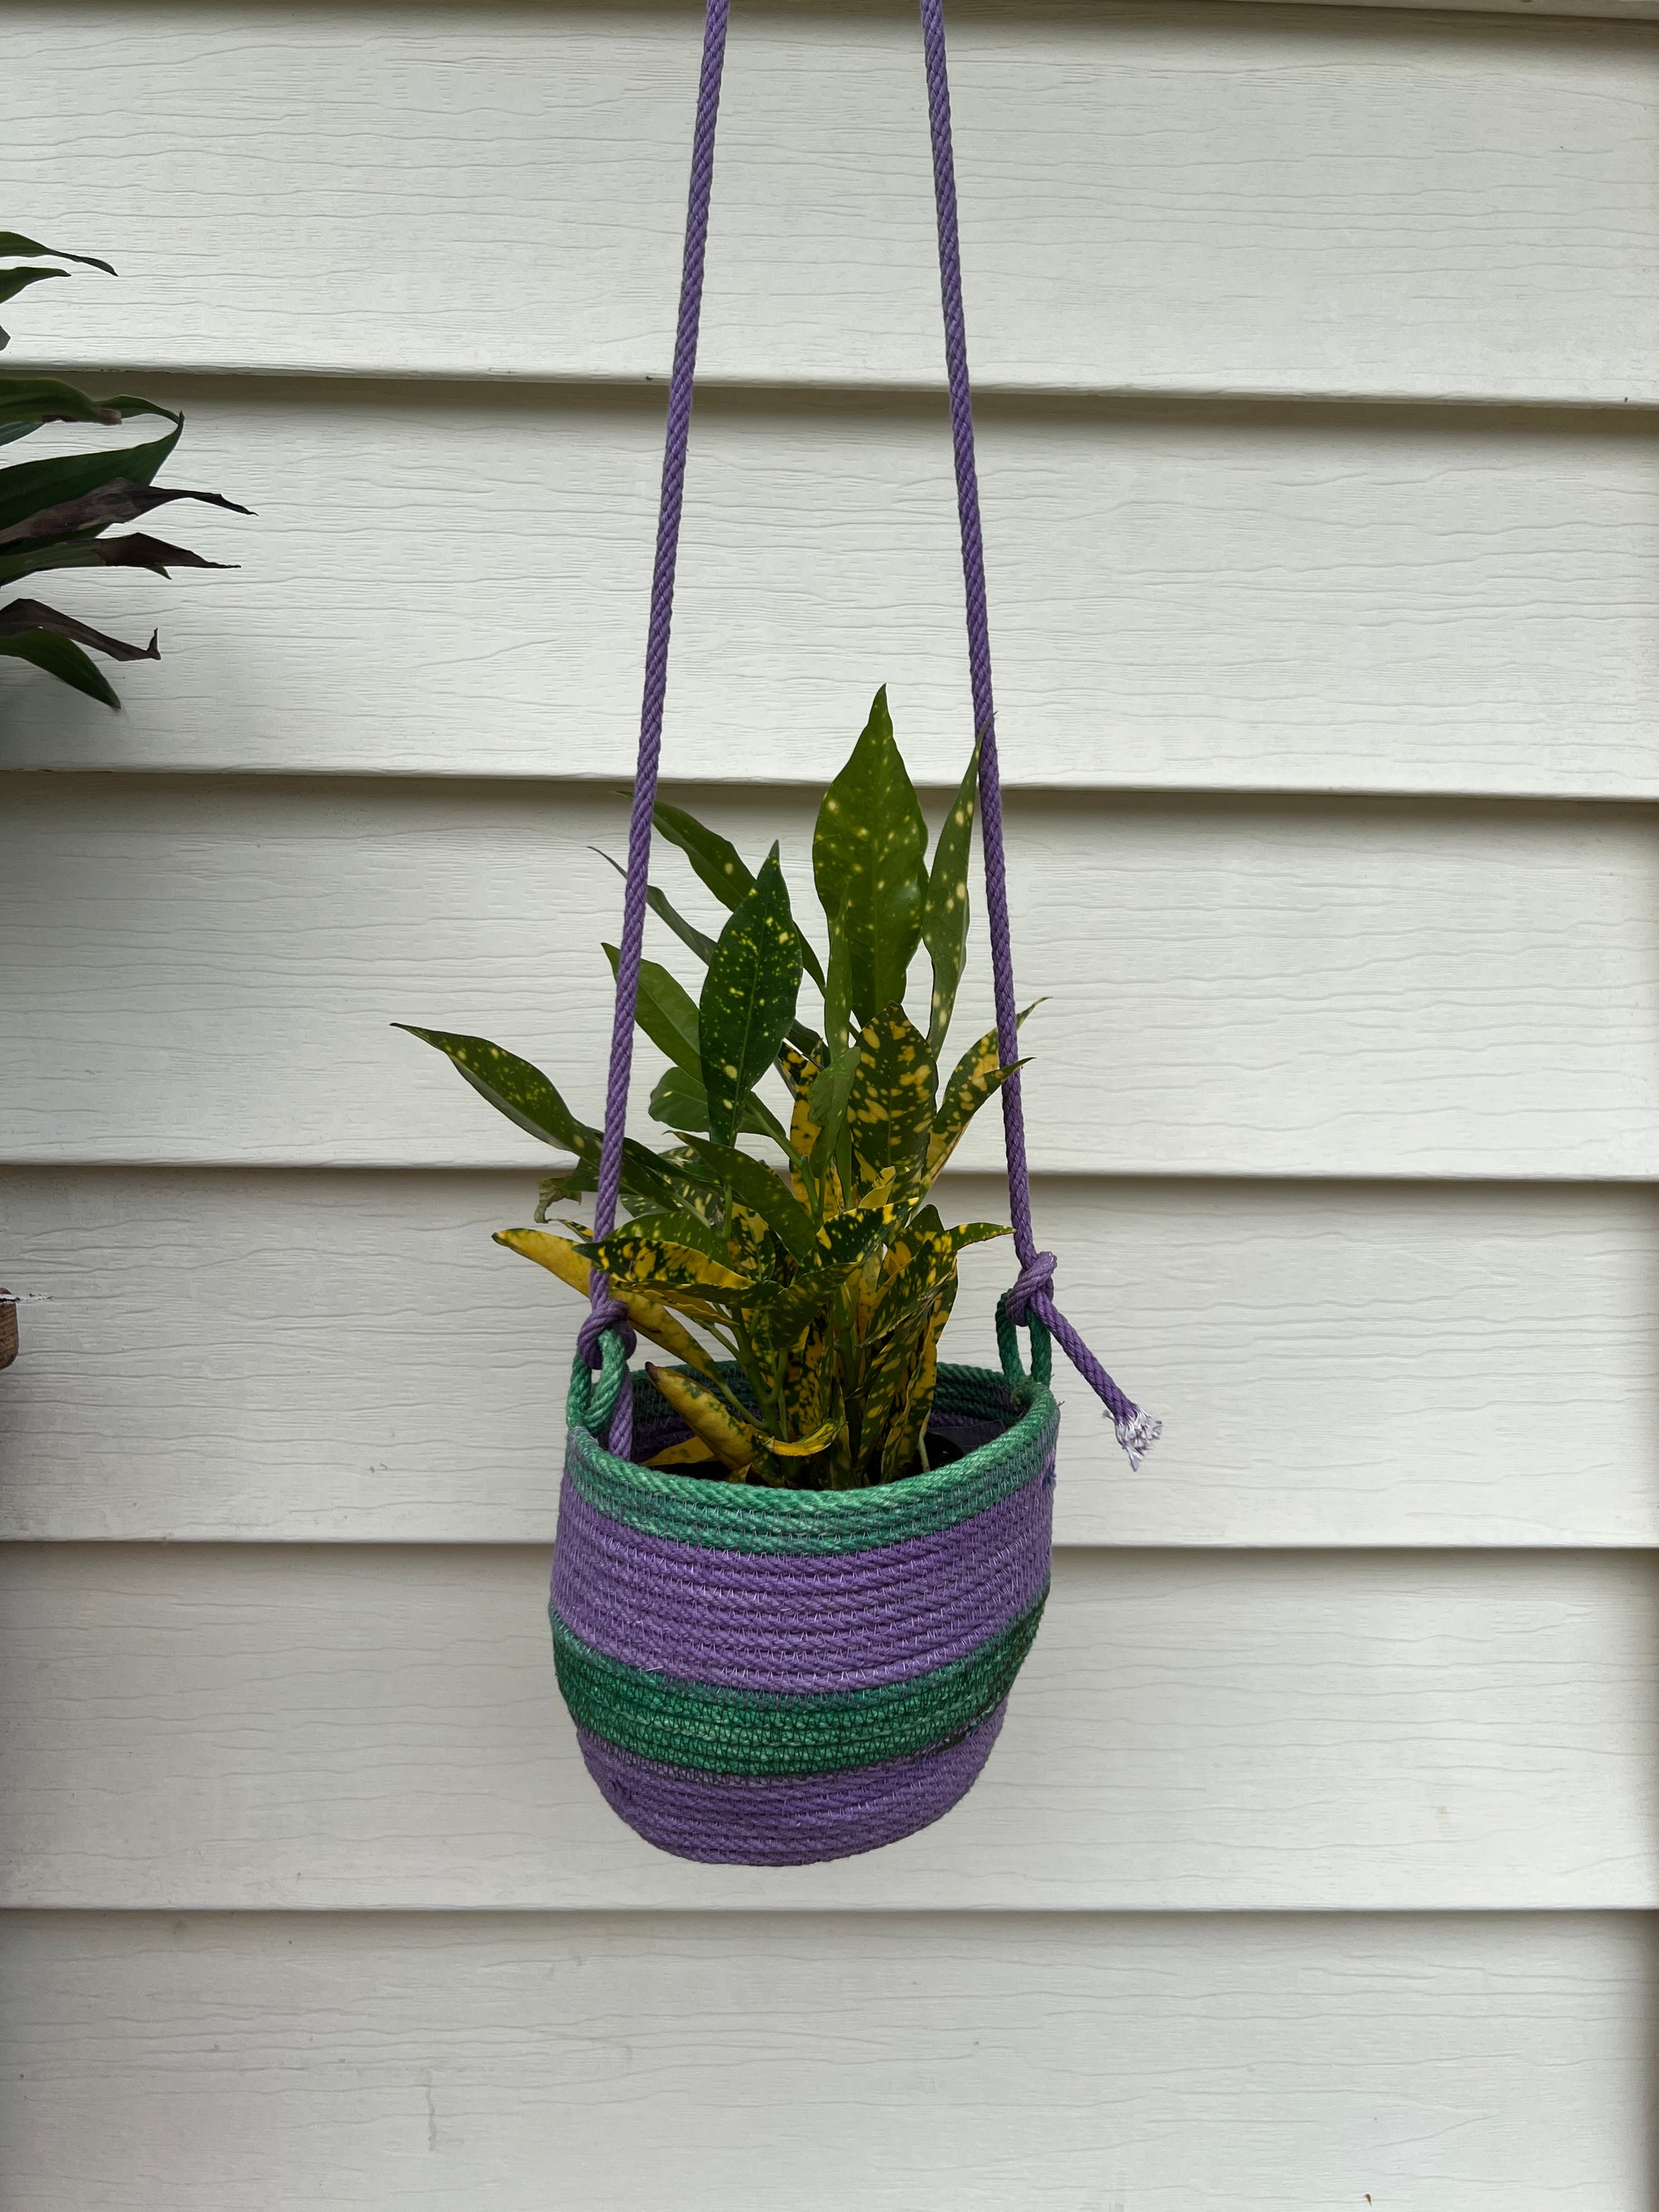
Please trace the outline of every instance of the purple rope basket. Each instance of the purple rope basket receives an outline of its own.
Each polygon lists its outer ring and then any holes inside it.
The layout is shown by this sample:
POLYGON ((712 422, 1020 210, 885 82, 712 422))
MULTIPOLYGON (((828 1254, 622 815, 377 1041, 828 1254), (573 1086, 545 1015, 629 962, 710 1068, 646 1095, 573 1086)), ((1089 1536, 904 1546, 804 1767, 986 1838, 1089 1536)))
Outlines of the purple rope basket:
MULTIPOLYGON (((937 1820, 973 1784, 1000 1729, 1009 1688, 1034 1636, 1048 1589, 1057 1408, 1048 1388, 1051 1337, 1102 1400, 1133 1467, 1160 1426, 1123 1395, 1053 1301, 1054 1255, 1037 1249, 1032 1224, 1020 1077, 1001 1086, 1011 1213, 1020 1273, 998 1311, 1002 1371, 941 1366, 934 1427, 961 1455, 929 1473, 864 1492, 752 1491, 643 1468, 634 1462, 636 1417, 643 1450, 667 1440, 672 1416, 648 1382, 627 1372, 633 1343, 622 1309, 597 1269, 574 1376, 550 1606, 559 1678, 591 1772, 612 1808, 650 1842, 686 1858, 762 1864, 818 1861, 880 1847, 937 1820), (1030 1329, 1031 1373, 1019 1362, 1016 1328, 1030 1329)), ((672 380, 604 1132, 595 1206, 595 1237, 614 1228, 618 1197, 729 0, 708 0, 672 380)), ((957 481, 998 1038, 1005 1064, 1018 1057, 987 604, 962 286, 942 0, 921 0, 933 149, 944 325, 957 481)))

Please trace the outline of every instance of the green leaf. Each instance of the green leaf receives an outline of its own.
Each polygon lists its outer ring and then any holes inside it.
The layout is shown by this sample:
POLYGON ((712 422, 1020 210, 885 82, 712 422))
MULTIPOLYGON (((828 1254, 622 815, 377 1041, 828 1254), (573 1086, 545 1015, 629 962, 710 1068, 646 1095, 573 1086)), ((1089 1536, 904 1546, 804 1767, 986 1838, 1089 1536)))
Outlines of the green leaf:
POLYGON ((43 510, 79 498, 118 478, 147 485, 172 452, 182 431, 183 417, 161 409, 153 410, 174 422, 174 429, 166 437, 142 446, 122 447, 107 453, 72 455, 16 464, 0 471, 0 532, 33 517, 43 510))
MULTIPOLYGON (((814 880, 830 927, 832 966, 838 944, 846 949, 848 999, 856 1019, 864 1024, 903 994, 908 965, 920 941, 927 881, 925 866, 927 830, 919 802, 894 739, 884 688, 876 695, 869 720, 846 765, 827 790, 814 832, 814 880)), ((835 1044, 837 1004, 827 1013, 826 1035, 835 1044)))
POLYGON ((934 1129, 936 1067, 926 1040, 896 1002, 863 1030, 847 1109, 854 1168, 861 1184, 873 1184, 890 1169, 893 1177, 892 1201, 901 1218, 921 1194, 929 1141, 934 1129))
POLYGON ((925 1180, 930 1185, 946 1164, 975 1112, 1024 1061, 1008 1066, 1000 1066, 999 1038, 994 1030, 985 1034, 962 1055, 944 1090, 928 1146, 925 1180))
POLYGON ((787 1285, 770 1285, 744 1304, 744 1328, 757 1349, 775 1355, 787 1352, 795 1346, 844 1284, 850 1269, 803 1270, 787 1285))
MULTIPOLYGON (((676 1066, 695 1075, 700 1069, 697 1006, 670 971, 651 960, 641 960, 635 1014, 639 1027, 676 1066)), ((619 964, 618 949, 606 943, 603 947, 615 976, 619 964)))
POLYGON ((82 535, 44 541, 36 539, 0 544, 0 587, 21 580, 23 576, 57 569, 94 567, 133 567, 166 576, 174 568, 222 569, 235 565, 212 561, 144 533, 134 532, 113 539, 82 535))
POLYGON ((0 231, 0 258, 51 258, 94 268, 112 276, 118 273, 107 262, 94 257, 70 253, 60 249, 48 246, 13 231, 0 231))
POLYGON ((118 710, 121 702, 112 685, 80 647, 64 636, 43 629, 36 629, 0 639, 0 656, 15 658, 28 662, 101 703, 118 710))
POLYGON ((49 421, 114 425, 122 419, 120 413, 107 402, 99 402, 70 384, 51 377, 0 378, 0 428, 18 427, 27 431, 49 421))
POLYGON ((666 840, 685 853, 700 880, 730 910, 734 912, 743 899, 755 887, 755 877, 728 840, 703 825, 688 812, 665 801, 658 800, 653 809, 653 825, 666 840))
POLYGON ((9 300, 29 287, 43 281, 67 276, 69 272, 60 268, 31 270, 15 270, 0 271, 0 304, 9 300))
POLYGON ((709 1106, 709 1133, 715 1143, 730 1144, 737 1133, 743 1102, 773 1062, 793 1016, 801 976, 800 947, 775 844, 755 884, 726 922, 708 972, 698 1009, 702 1079, 709 1106))
POLYGON ((684 1131, 686 1142, 714 1178, 730 1188, 735 1197, 771 1228, 792 1259, 803 1261, 814 1251, 815 1237, 811 1218, 780 1176, 758 1160, 732 1146, 722 1146, 684 1131))
POLYGON ((181 487, 155 487, 118 477, 84 495, 49 506, 0 531, 0 546, 14 546, 21 541, 48 540, 100 531, 115 524, 136 520, 157 507, 182 500, 214 506, 242 515, 252 511, 220 495, 200 492, 181 487))
POLYGON ((900 1480, 909 1474, 921 1459, 923 1441, 936 1396, 939 1344, 956 1298, 957 1285, 952 1279, 921 1318, 919 1336, 908 1363, 908 1382, 902 1405, 890 1418, 883 1447, 881 1471, 883 1480, 900 1480))
POLYGON ((814 1167, 821 1172, 828 1162, 844 1124, 861 1049, 858 1042, 849 1042, 833 1054, 814 1085, 807 1108, 807 1122, 816 1129, 810 1143, 810 1157, 814 1167))
MULTIPOLYGON (((713 957, 716 942, 680 915, 658 886, 649 885, 646 893, 647 907, 706 964, 713 957)), ((605 860, 625 882, 627 869, 599 848, 590 848, 598 856, 605 860)))
POLYGON ((574 1117, 548 1077, 524 1059, 481 1037, 458 1033, 438 1032, 396 1022, 391 1025, 411 1034, 445 1054, 475 1090, 515 1125, 539 1139, 574 1154, 586 1165, 598 1166, 600 1133, 574 1117))
POLYGON ((928 878, 922 916, 922 938, 930 955, 933 974, 928 1039, 930 1049, 937 1058, 949 1028, 965 958, 969 917, 969 873, 978 775, 979 747, 976 742, 961 786, 939 834, 928 878))
MULTIPOLYGON (((706 827, 684 810, 659 800, 653 810, 653 823, 665 838, 686 854, 701 881, 732 912, 754 887, 757 879, 728 840, 706 827)), ((802 965, 820 988, 823 988, 823 975, 815 951, 803 933, 799 936, 802 965)), ((662 915, 687 943, 691 942, 678 918, 662 915)))
POLYGON ((690 1291, 720 1304, 744 1303, 757 1288, 752 1279, 731 1266, 723 1237, 694 1213, 663 1213, 624 1225, 600 1242, 578 1246, 582 1256, 597 1261, 608 1277, 673 1302, 674 1292, 690 1291))
POLYGON ((576 1202, 592 1185, 592 1175, 584 1174, 580 1165, 574 1172, 568 1176, 544 1178, 539 1182, 537 1205, 533 1218, 537 1224, 544 1224, 553 1207, 576 1202))
MULTIPOLYGON (((707 1133, 708 1116, 708 1102, 701 1078, 678 1068, 670 1068, 659 1081, 650 1095, 648 1109, 653 1118, 671 1130, 707 1133)), ((758 1097, 752 1095, 744 1102, 739 1133, 764 1136, 788 1151, 788 1135, 775 1115, 758 1097)))

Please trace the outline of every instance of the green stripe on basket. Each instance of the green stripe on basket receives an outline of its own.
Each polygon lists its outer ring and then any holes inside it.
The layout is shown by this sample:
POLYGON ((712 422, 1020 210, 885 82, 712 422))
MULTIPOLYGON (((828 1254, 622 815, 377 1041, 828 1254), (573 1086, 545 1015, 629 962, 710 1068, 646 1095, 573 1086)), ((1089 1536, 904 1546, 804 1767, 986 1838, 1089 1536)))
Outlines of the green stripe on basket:
POLYGON ((579 1723, 615 1746, 651 1759, 714 1772, 749 1775, 827 1772, 860 1767, 923 1751, 960 1735, 990 1711, 1006 1694, 1035 1638, 1047 1591, 1026 1613, 969 1656, 902 1683, 846 1692, 803 1695, 750 1692, 681 1681, 628 1666, 590 1648, 551 1613, 557 1675, 568 1709, 579 1723))
MULTIPOLYGON (((757 1553, 829 1555, 883 1547, 948 1528, 984 1510, 1042 1474, 1054 1450, 1060 1410, 1048 1389, 1029 1382, 1012 1402, 1017 1418, 1000 1436, 947 1466, 872 1488, 834 1492, 771 1490, 649 1469, 612 1456, 581 1426, 571 1424, 566 1466, 568 1477, 586 1502, 607 1517, 649 1534, 707 1548, 757 1553)), ((1002 1376, 978 1367, 946 1365, 939 1367, 936 1411, 944 1418, 1009 1419, 1012 1401, 1002 1376)), ((636 1384, 636 1422, 661 1401, 646 1381, 636 1384)))

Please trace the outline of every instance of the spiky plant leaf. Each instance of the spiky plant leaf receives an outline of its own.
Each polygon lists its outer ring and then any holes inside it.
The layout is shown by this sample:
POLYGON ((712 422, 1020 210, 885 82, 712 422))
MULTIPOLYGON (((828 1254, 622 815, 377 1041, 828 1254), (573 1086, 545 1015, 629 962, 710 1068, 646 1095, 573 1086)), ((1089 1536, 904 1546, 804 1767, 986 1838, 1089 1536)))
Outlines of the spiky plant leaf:
POLYGON ((654 1469, 669 1469, 690 1468, 719 1464, 712 1449, 702 1438, 694 1435, 680 1443, 668 1447, 644 1461, 643 1465, 654 1469))
MULTIPOLYGON (((845 949, 847 994, 854 1017, 864 1024, 903 994, 908 964, 921 940, 926 883, 927 829, 919 802, 896 744, 884 688, 877 694, 868 722, 848 761, 825 793, 812 840, 815 882, 830 928, 832 963, 838 946, 845 949)), ((832 1044, 838 1042, 833 1016, 827 1020, 826 1036, 832 1044)))
POLYGON ((928 1144, 934 1126, 936 1066, 926 1041, 896 1002, 868 1023, 860 1036, 858 1061, 852 1075, 847 1111, 855 1173, 866 1187, 890 1172, 893 1202, 902 1216, 921 1195, 928 1144))
MULTIPOLYGON (((728 840, 702 823, 684 810, 659 800, 653 810, 653 823, 665 838, 685 853, 700 880, 732 911, 753 888, 757 879, 728 840)), ((817 956, 803 933, 800 936, 800 952, 805 970, 822 989, 823 978, 817 956)))
POLYGON ((994 1030, 977 1040, 961 1057, 946 1084, 928 1139, 925 1168, 925 1185, 929 1188, 948 1161, 973 1117, 1023 1061, 1006 1068, 1000 1064, 999 1040, 994 1030))
POLYGON ((774 1232, 792 1259, 805 1261, 814 1250, 814 1230, 811 1218, 783 1180, 763 1163, 732 1146, 723 1146, 683 1131, 688 1146, 710 1176, 727 1188, 774 1232))
POLYGON ((969 873, 978 775, 979 747, 976 740, 963 780, 940 831, 928 876, 921 932, 930 957, 933 975, 928 1033, 929 1049, 937 1059, 948 1030, 965 959, 969 919, 969 873))
POLYGON ((647 1362, 646 1373, 665 1401, 732 1473, 740 1475, 750 1467, 763 1447, 761 1432, 753 1422, 738 1408, 723 1388, 705 1379, 662 1369, 647 1362))
POLYGON ((419 1038, 446 1055, 466 1081, 510 1121, 540 1140, 575 1154, 580 1160, 597 1169, 600 1140, 599 1133, 577 1119, 550 1079, 532 1063, 480 1036, 438 1031, 397 1022, 392 1025, 419 1038))
MULTIPOLYGON (((641 960, 635 1013, 638 1026, 677 1067, 695 1076, 701 1070, 697 1006, 677 979, 657 962, 641 960)), ((615 976, 619 964, 619 949, 607 943, 602 945, 615 976)))
POLYGON ((916 1468, 921 1461, 924 1439, 936 1396, 939 1344, 956 1299, 957 1283, 953 1278, 919 1318, 917 1340, 908 1359, 908 1380, 902 1403, 890 1416, 882 1449, 881 1474, 883 1481, 899 1480, 916 1468))
MULTIPOLYGON (((671 1067, 651 1091, 648 1109, 654 1119, 671 1130, 706 1132, 708 1120, 708 1101, 700 1076, 671 1067)), ((768 1137, 787 1152, 790 1144, 787 1133, 766 1103, 752 1092, 744 1103, 739 1133, 768 1137)))
POLYGON ((118 479, 147 485, 175 447, 182 431, 184 417, 162 408, 149 410, 173 422, 174 428, 165 438, 109 452, 61 456, 17 464, 0 472, 0 530, 9 529, 45 510, 80 498, 118 479))
MULTIPOLYGON (((684 1363, 712 1377, 716 1372, 709 1355, 665 1308, 640 1293, 611 1285, 612 1291, 635 1329, 684 1363)), ((496 1231, 493 1241, 543 1267, 586 1297, 591 1292, 592 1267, 571 1241, 532 1228, 496 1231)))
MULTIPOLYGON (((85 653, 58 628, 41 627, 25 628, 9 636, 0 630, 0 657, 17 659, 38 667, 83 694, 114 709, 120 709, 119 696, 85 653)), ((122 647, 118 658, 159 658, 159 653, 122 647)), ((111 640, 102 649, 121 642, 111 640)), ((0 612, 0 624, 3 622, 7 610, 0 612)))
POLYGON ((775 844, 754 884, 728 920, 708 969, 698 1007, 701 1070, 708 1104, 708 1133, 715 1143, 731 1144, 738 1130, 743 1103, 775 1059, 794 1013, 801 976, 800 941, 791 915, 775 844))
POLYGON ((118 274, 112 265, 100 258, 49 246, 15 231, 0 230, 0 258, 28 259, 43 258, 70 262, 77 265, 90 267, 112 276, 118 274))

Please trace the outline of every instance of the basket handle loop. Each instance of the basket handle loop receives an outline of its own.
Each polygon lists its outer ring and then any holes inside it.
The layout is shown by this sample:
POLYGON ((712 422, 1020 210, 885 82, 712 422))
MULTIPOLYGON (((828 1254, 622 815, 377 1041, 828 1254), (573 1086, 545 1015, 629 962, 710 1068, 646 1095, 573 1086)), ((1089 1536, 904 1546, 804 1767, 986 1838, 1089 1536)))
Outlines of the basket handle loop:
POLYGON ((996 1337, 1004 1375, 1011 1391, 1017 1391, 1030 1380, 1046 1387, 1052 1378, 1052 1338, 1049 1329, 1035 1312, 1028 1313, 1022 1322, 1016 1322, 1010 1311, 1011 1293, 1005 1293, 999 1302, 995 1317, 996 1337), (1030 1368, 1029 1378, 1020 1354, 1017 1332, 1022 1325, 1029 1329, 1030 1339, 1030 1368))
POLYGON ((602 1443, 629 1378, 627 1348, 617 1332, 608 1328, 599 1339, 600 1371, 592 1375, 580 1353, 574 1362, 567 1411, 568 1425, 585 1428, 602 1443))

